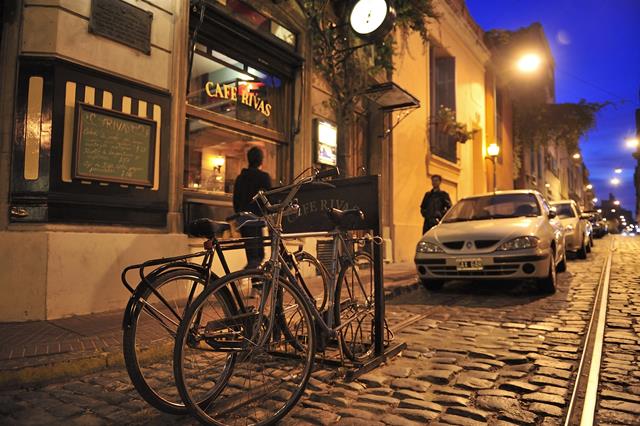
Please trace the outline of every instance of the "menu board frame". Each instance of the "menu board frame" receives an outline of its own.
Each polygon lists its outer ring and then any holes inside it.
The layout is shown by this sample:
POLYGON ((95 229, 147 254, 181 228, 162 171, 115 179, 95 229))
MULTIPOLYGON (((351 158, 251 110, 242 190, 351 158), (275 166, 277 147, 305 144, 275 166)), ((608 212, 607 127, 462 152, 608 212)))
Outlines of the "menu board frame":
POLYGON ((125 184, 147 187, 153 187, 155 172, 155 155, 157 132, 157 122, 143 117, 140 117, 114 110, 108 109, 85 103, 81 102, 76 104, 75 117, 75 127, 73 149, 73 177, 76 179, 125 184), (122 178, 94 173, 82 173, 79 169, 79 165, 81 152, 83 123, 82 111, 89 111, 100 115, 112 117, 130 122, 149 126, 149 153, 147 175, 145 179, 126 178, 122 178))

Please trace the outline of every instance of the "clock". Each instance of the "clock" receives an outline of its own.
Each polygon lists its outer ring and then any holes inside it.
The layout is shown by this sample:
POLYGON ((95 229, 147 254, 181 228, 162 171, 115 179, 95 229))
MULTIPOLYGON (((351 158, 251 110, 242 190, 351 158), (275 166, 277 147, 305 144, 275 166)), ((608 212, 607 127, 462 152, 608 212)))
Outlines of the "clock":
POLYGON ((369 41, 374 41, 385 36, 393 26, 395 19, 395 9, 389 4, 389 0, 356 0, 349 12, 349 23, 351 28, 359 37, 369 41))

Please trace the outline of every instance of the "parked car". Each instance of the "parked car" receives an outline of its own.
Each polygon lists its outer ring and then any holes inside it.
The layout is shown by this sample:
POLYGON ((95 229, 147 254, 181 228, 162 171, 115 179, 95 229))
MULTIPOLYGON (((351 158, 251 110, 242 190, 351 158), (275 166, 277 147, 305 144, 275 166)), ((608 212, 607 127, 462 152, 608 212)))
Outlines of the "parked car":
POLYGON ((592 226, 593 232, 593 238, 599 239, 605 236, 607 232, 607 222, 603 219, 601 214, 594 210, 590 211, 585 211, 584 213, 589 215, 589 220, 592 226))
POLYGON ((535 279, 539 288, 548 293, 555 292, 556 272, 563 272, 566 268, 566 256, 563 230, 559 220, 555 219, 555 213, 539 192, 531 190, 504 191, 465 198, 456 203, 445 215, 440 223, 425 234, 417 245, 415 261, 420 281, 429 290, 440 290, 447 280, 486 280, 535 279))
POLYGON ((587 216, 583 216, 577 204, 574 200, 563 200, 551 202, 552 208, 555 208, 557 216, 560 220, 565 230, 566 248, 567 251, 575 252, 579 259, 587 259, 587 253, 591 252, 590 235, 590 231, 591 227, 588 221, 587 216))

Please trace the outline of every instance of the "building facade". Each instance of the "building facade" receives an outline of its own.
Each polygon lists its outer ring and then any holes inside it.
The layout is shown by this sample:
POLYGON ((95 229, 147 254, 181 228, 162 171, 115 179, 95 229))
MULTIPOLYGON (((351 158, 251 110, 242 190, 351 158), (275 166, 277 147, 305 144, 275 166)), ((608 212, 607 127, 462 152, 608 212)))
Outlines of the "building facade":
MULTIPOLYGON (((246 151, 256 145, 266 153, 264 167, 275 183, 288 182, 306 168, 334 162, 337 148, 331 137, 337 117, 327 103, 333 95, 330 87, 314 69, 311 43, 299 1, 268 2, 235 0, 198 2, 163 0, 55 1, 16 0, 3 3, 0 45, 0 77, 3 89, 0 96, 0 284, 5 296, 0 301, 0 321, 38 320, 122 309, 129 295, 119 281, 124 266, 150 259, 198 250, 203 242, 185 235, 185 224, 197 216, 223 220, 232 213, 231 195, 236 175, 245 167, 246 151)), ((349 127, 349 168, 353 174, 380 174, 381 223, 388 261, 411 261, 421 232, 420 203, 433 175, 438 173, 454 201, 468 195, 513 187, 511 96, 507 82, 493 64, 481 31, 460 0, 435 0, 441 19, 430 24, 430 40, 426 45, 417 34, 396 35, 400 46, 390 79, 421 103, 410 115, 386 112, 366 101, 356 108, 357 120, 349 127), (431 123, 440 105, 455 109, 456 119, 474 131, 472 138, 460 144, 441 138, 431 123), (486 156, 486 145, 495 142, 502 146, 493 183, 493 164, 486 156)), ((246 261, 242 249, 227 256, 232 269, 242 268, 246 261)), ((316 241, 308 240, 304 247, 314 253, 316 241)))

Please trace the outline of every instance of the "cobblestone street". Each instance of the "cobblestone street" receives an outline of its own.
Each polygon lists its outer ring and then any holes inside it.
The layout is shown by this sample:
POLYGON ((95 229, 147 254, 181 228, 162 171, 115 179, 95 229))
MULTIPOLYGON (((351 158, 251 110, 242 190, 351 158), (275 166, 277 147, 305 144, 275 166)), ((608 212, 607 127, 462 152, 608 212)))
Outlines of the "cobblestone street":
MULTIPOLYGON (((449 284, 440 292, 430 293, 420 288, 397 296, 387 303, 387 316, 392 327, 419 314, 419 319, 395 333, 396 342, 407 342, 407 349, 386 364, 350 383, 343 382, 333 370, 319 368, 310 382, 305 397, 281 424, 404 425, 421 424, 479 425, 484 424, 508 425, 513 424, 555 425, 563 423, 581 356, 583 339, 589 323, 600 275, 612 237, 597 241, 589 260, 570 260, 567 273, 559 274, 558 291, 552 296, 538 295, 530 284, 506 283, 449 284)), ((192 418, 165 415, 149 407, 135 392, 124 369, 118 368, 47 386, 0 391, 0 424, 64 424, 69 425, 130 424, 197 424, 192 418)), ((598 424, 640 424, 640 375, 637 369, 640 350, 640 262, 637 258, 640 243, 636 238, 617 238, 613 264, 597 416, 598 424)))

